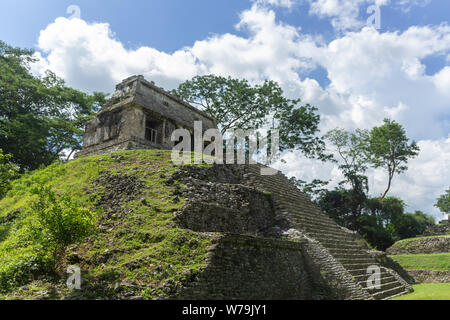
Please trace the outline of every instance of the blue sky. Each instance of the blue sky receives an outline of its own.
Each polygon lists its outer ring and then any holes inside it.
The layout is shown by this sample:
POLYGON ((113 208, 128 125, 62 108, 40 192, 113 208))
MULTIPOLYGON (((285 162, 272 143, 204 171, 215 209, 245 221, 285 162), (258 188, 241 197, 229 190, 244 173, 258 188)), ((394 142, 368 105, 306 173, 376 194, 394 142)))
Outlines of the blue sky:
MULTIPOLYGON (((252 0, 194 0, 190 1, 180 0, 135 0, 131 2, 119 0, 86 0, 82 1, 66 0, 2 0, 0 6, 0 39, 12 45, 30 48, 36 48, 39 32, 58 17, 71 15, 65 12, 70 5, 80 6, 82 19, 91 22, 108 22, 118 39, 128 48, 134 48, 142 46, 151 46, 166 52, 173 52, 184 46, 190 46, 197 40, 206 38, 212 34, 239 33, 233 26, 239 22, 239 13, 251 6, 252 0)), ((399 5, 381 6, 382 22, 380 31, 403 31, 413 25, 420 26, 447 22, 450 14, 450 1, 435 0, 425 5, 413 5, 406 13, 405 8, 399 5)), ((294 4, 291 8, 275 8, 279 20, 302 28, 303 33, 322 35, 328 41, 335 39, 336 33, 327 19, 309 15, 307 1, 294 4)), ((429 57, 423 61, 427 68, 427 74, 432 74, 439 70, 446 64, 445 56, 429 57)), ((321 84, 329 83, 323 70, 316 70, 312 75, 319 79, 321 84)), ((369 16, 365 11, 366 6, 360 8, 359 16, 363 19, 369 16)))
MULTIPOLYGON (((435 199, 447 189, 450 175, 450 32, 448 21, 450 1, 442 0, 175 0, 132 1, 0 0, 0 39, 11 45, 35 49, 39 62, 32 66, 33 73, 42 74, 47 69, 54 71, 70 85, 82 90, 112 92, 116 83, 133 74, 140 74, 169 90, 195 75, 211 73, 247 79, 255 83, 268 79, 278 81, 288 97, 297 97, 318 107, 322 118, 321 129, 323 133, 335 127, 350 129, 378 126, 385 117, 393 118, 405 127, 409 136, 419 142, 423 152, 410 163, 408 172, 395 178, 392 193, 406 200, 409 210, 421 209, 440 217, 439 213, 433 206, 435 199), (380 30, 367 26, 367 8, 375 4, 379 6, 381 15, 380 30), (81 19, 73 18, 65 11, 72 4, 81 9, 81 19)), ((334 184, 342 177, 334 165, 311 161, 293 153, 286 155, 287 164, 279 167, 288 175, 294 175, 305 180, 333 178, 334 184)), ((373 195, 381 193, 386 181, 384 171, 374 170, 368 173, 373 195)))

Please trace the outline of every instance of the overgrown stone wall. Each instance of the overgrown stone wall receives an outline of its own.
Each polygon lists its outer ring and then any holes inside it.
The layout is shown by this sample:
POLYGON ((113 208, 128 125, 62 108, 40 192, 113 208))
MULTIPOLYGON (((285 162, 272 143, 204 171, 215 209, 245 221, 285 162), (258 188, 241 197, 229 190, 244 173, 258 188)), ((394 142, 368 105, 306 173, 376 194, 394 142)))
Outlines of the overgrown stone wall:
POLYGON ((394 255, 399 254, 421 254, 442 253, 446 253, 450 252, 450 236, 445 237, 418 238, 403 242, 402 241, 398 242, 386 250, 388 254, 394 255))
POLYGON ((178 295, 175 299, 254 299, 258 300, 281 299, 285 300, 292 299, 311 299, 313 295, 313 289, 306 265, 302 243, 238 235, 225 235, 216 240, 209 254, 207 265, 195 281, 178 295))
POLYGON ((444 221, 440 223, 440 224, 429 227, 424 233, 423 235, 425 236, 442 235, 450 235, 450 224, 448 221, 444 221))
POLYGON ((317 241, 307 238, 302 232, 290 228, 283 211, 276 208, 272 196, 252 181, 252 176, 247 174, 243 165, 204 167, 186 166, 167 179, 167 183, 181 182, 182 187, 175 188, 174 194, 186 199, 186 203, 181 210, 175 213, 175 219, 181 227, 202 232, 218 232, 225 233, 211 250, 207 266, 198 277, 179 297, 193 299, 326 299, 372 299, 371 295, 354 281, 351 274, 317 241))
POLYGON ((450 283, 450 270, 440 270, 442 271, 434 270, 408 270, 408 272, 414 279, 416 283, 450 283))

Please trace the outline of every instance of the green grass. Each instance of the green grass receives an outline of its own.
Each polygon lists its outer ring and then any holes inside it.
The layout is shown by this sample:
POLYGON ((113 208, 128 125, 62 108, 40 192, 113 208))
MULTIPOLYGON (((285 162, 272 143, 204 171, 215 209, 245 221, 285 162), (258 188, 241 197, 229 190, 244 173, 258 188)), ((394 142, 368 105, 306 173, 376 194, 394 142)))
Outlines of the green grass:
POLYGON ((421 284, 413 285, 414 292, 404 295, 396 297, 390 300, 450 300, 450 283, 437 283, 435 284, 421 284))
POLYGON ((389 256, 401 265, 404 269, 419 270, 450 270, 450 253, 442 253, 438 254, 414 254, 394 255, 389 256))
POLYGON ((190 279, 205 265, 206 257, 213 235, 206 235, 177 227, 173 221, 173 213, 183 205, 184 200, 174 203, 171 194, 178 182, 171 186, 166 185, 164 177, 168 177, 179 168, 170 160, 170 151, 150 150, 136 150, 134 151, 121 151, 103 155, 81 158, 65 164, 54 164, 46 168, 25 175, 15 182, 13 188, 0 203, 0 217, 5 216, 14 209, 27 209, 36 197, 30 194, 30 189, 39 184, 50 185, 55 192, 69 195, 75 200, 83 203, 86 208, 96 208, 99 197, 111 186, 99 186, 95 184, 96 179, 102 175, 136 175, 143 185, 138 196, 131 200, 117 199, 121 209, 110 216, 103 214, 98 220, 97 230, 91 235, 70 247, 61 258, 55 270, 48 270, 39 258, 40 248, 35 246, 28 240, 30 231, 26 219, 33 219, 32 215, 20 215, 10 223, 0 223, 0 279, 4 279, 9 284, 0 289, 0 299, 28 299, 41 298, 42 292, 49 292, 48 298, 57 299, 69 294, 64 283, 67 278, 66 267, 72 263, 81 266, 82 275, 87 281, 82 294, 84 298, 115 298, 124 293, 149 299, 166 294, 162 290, 179 287, 186 279, 190 279), (18 288, 26 284, 26 290, 18 288))

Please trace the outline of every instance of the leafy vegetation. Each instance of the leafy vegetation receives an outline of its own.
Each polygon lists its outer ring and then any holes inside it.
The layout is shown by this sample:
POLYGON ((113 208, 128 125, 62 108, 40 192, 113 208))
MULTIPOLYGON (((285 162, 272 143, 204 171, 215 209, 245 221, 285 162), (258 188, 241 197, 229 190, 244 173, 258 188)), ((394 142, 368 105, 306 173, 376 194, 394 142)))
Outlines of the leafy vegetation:
POLYGON ((32 226, 33 238, 44 247, 48 250, 53 251, 55 255, 66 246, 79 240, 86 236, 93 231, 96 214, 87 208, 83 208, 83 204, 72 200, 70 196, 65 195, 61 196, 52 191, 51 187, 43 185, 32 189, 31 193, 37 195, 38 199, 31 205, 29 214, 35 215, 37 223, 32 226))
POLYGON ((63 297, 84 298, 112 298, 136 296, 143 298, 155 298, 176 290, 184 283, 191 280, 205 264, 206 257, 212 236, 178 228, 173 221, 173 212, 183 204, 183 200, 176 202, 172 194, 178 183, 167 185, 164 181, 179 168, 170 162, 170 151, 142 150, 138 151, 124 151, 78 159, 65 164, 56 163, 44 169, 25 174, 13 183, 13 187, 6 197, 0 201, 0 218, 20 209, 18 216, 9 222, 0 224, 0 278, 2 282, 2 299, 59 299, 63 297), (47 249, 53 247, 46 242, 33 242, 34 227, 39 221, 46 226, 46 235, 50 234, 49 230, 56 230, 50 238, 67 245, 56 256, 56 264, 49 263, 55 256, 47 249), (83 279, 81 291, 69 291, 65 285, 67 265, 80 265, 83 279), (76 226, 81 227, 81 237, 67 238, 60 232, 67 227, 59 228, 58 224, 48 221, 50 211, 59 212, 63 226, 74 219, 76 226), (92 221, 87 210, 93 212, 102 208, 95 221, 96 230, 85 234, 85 226, 89 227, 92 221), (68 208, 78 206, 81 211, 67 219, 68 208), (134 183, 136 188, 127 194, 128 187, 134 183), (38 194, 30 190, 44 186, 38 194), (107 184, 108 179, 113 179, 116 184, 107 184), (136 177, 136 181, 131 183, 129 177, 136 177), (34 204, 40 204, 39 208, 31 209, 34 204), (43 219, 39 219, 39 209, 43 214, 43 219), (19 288, 26 283, 27 290, 19 288), (56 204, 50 199, 56 196, 56 204), (70 197, 70 201, 64 199, 66 195, 70 197))
POLYGON ((450 300, 450 283, 435 283, 431 284, 421 284, 413 285, 414 292, 404 295, 399 296, 392 299, 393 300, 450 300))
POLYGON ((445 193, 440 196, 437 200, 435 207, 437 207, 442 213, 446 214, 450 214, 450 188, 448 188, 445 193))
POLYGON ((67 151, 72 152, 81 148, 81 139, 85 123, 90 119, 105 101, 105 95, 101 93, 96 93, 89 95, 66 86, 64 81, 51 72, 47 72, 46 76, 42 78, 32 75, 29 68, 29 64, 34 61, 33 51, 10 47, 0 40, 0 147, 7 154, 11 154, 13 163, 18 165, 22 171, 29 169, 33 170, 42 165, 48 165, 59 158, 67 151))
POLYGON ((175 90, 176 94, 188 102, 198 107, 203 111, 216 119, 219 129, 224 133, 229 129, 255 130, 266 128, 279 129, 280 151, 289 150, 300 150, 306 155, 312 157, 327 158, 324 152, 324 140, 316 136, 319 130, 320 115, 316 114, 317 108, 307 104, 299 107, 300 99, 289 99, 284 97, 282 89, 277 82, 267 80, 263 84, 252 86, 246 79, 235 79, 212 75, 196 76, 196 77, 183 83, 175 90))
POLYGON ((384 119, 384 124, 378 127, 374 127, 370 132, 366 149, 366 153, 371 164, 376 168, 380 167, 386 169, 388 174, 388 185, 382 196, 383 199, 388 192, 391 186, 392 180, 395 174, 399 174, 407 170, 407 166, 406 165, 409 159, 417 156, 420 150, 417 144, 413 140, 410 144, 403 126, 390 119, 384 119))
POLYGON ((11 163, 12 155, 8 154, 4 154, 2 149, 0 149, 0 200, 5 196, 7 192, 11 187, 12 181, 18 177, 18 167, 11 163))
POLYGON ((385 118, 383 125, 369 130, 356 129, 353 133, 340 128, 329 131, 324 137, 332 148, 333 157, 332 162, 336 163, 344 178, 332 191, 325 188, 329 181, 314 180, 310 183, 294 179, 290 179, 317 204, 324 211, 339 224, 345 227, 358 232, 374 247, 384 250, 400 239, 418 235, 424 232, 428 226, 435 224, 434 220, 431 216, 419 211, 412 213, 404 213, 405 204, 401 199, 394 197, 386 197, 391 185, 394 174, 399 174, 407 170, 407 161, 417 155, 419 150, 415 142, 410 143, 402 126, 394 121, 385 118), (365 172, 370 168, 377 168, 380 167, 386 168, 388 172, 388 185, 381 197, 370 197, 369 192, 368 179, 365 172))

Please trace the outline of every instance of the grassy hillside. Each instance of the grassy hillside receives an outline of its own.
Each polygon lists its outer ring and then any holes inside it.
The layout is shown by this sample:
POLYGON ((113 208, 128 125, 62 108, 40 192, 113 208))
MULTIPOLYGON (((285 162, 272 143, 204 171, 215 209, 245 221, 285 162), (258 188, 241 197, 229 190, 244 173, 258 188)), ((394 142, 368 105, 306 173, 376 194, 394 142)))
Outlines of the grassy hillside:
POLYGON ((185 282, 190 281, 204 264, 212 235, 198 233, 177 228, 173 221, 173 212, 182 206, 184 200, 176 197, 177 182, 169 185, 164 181, 178 168, 171 163, 169 151, 141 150, 137 151, 122 151, 109 154, 78 159, 65 164, 55 164, 41 170, 25 175, 14 183, 14 187, 0 203, 0 299, 21 298, 156 298, 169 295, 181 287, 185 282), (38 219, 31 206, 38 198, 30 192, 33 188, 40 185, 50 186, 57 194, 67 196, 75 203, 95 213, 95 229, 86 237, 65 247, 62 251, 55 254, 36 240, 34 228, 38 219), (68 276, 66 270, 68 265, 77 265, 81 267, 83 280, 82 290, 69 292, 65 283, 68 276))
POLYGON ((414 292, 404 295, 396 297, 390 300, 450 300, 450 283, 437 283, 435 284, 423 284, 413 285, 414 292))
POLYGON ((396 248, 407 249, 416 246, 418 242, 422 241, 423 239, 427 239, 446 238, 450 238, 450 234, 448 235, 428 236, 421 237, 417 237, 405 239, 398 241, 392 245, 392 247, 396 248))
POLYGON ((403 268, 413 270, 450 270, 450 253, 443 253, 439 254, 415 254, 395 255, 389 256, 393 259, 400 264, 403 268))

